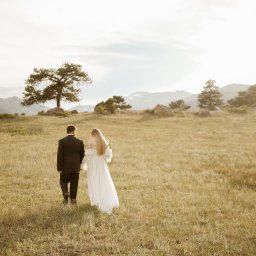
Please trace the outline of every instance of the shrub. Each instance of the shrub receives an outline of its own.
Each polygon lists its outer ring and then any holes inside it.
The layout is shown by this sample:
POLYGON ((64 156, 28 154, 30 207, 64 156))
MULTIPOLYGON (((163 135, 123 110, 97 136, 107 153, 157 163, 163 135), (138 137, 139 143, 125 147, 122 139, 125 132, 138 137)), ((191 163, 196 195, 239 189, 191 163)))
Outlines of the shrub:
POLYGON ((0 119, 14 119, 16 116, 12 114, 0 114, 0 119))
POLYGON ((188 110, 188 109, 192 107, 190 106, 185 104, 184 100, 180 99, 181 100, 173 101, 170 103, 169 104, 170 109, 174 110, 178 110, 183 111, 188 110))
MULTIPOLYGON (((237 96, 232 99, 231 98, 228 102, 229 106, 233 108, 247 107, 255 108, 256 106, 256 85, 254 85, 250 87, 245 91, 240 91, 237 96)), ((235 111, 236 113, 239 113, 240 110, 236 109, 235 111), (238 112, 236 112, 237 110, 238 112)), ((241 110, 243 114, 243 112, 245 110, 241 110)), ((231 112, 234 112, 234 111, 231 110, 231 112)))
POLYGON ((12 136, 17 135, 37 135, 42 133, 43 132, 43 128, 40 126, 19 126, 13 125, 11 126, 1 127, 1 132, 8 133, 10 133, 12 136))
POLYGON ((10 128, 9 131, 11 133, 14 135, 14 134, 19 135, 37 135, 41 133, 42 133, 42 128, 40 127, 28 127, 24 128, 14 127, 15 128, 10 128))
POLYGON ((51 116, 58 116, 62 115, 65 111, 65 110, 59 107, 57 107, 47 110, 45 114, 51 116))
POLYGON ((94 109, 95 112, 101 114, 115 114, 117 109, 124 110, 132 108, 132 106, 126 103, 123 97, 121 96, 112 96, 114 97, 110 98, 106 101, 105 102, 103 101, 97 104, 94 109))
POLYGON ((210 111, 208 110, 201 110, 197 112, 195 112, 196 117, 197 116, 202 117, 209 117, 210 115, 210 111))
POLYGON ((56 116, 67 117, 71 115, 71 113, 69 112, 65 112, 67 111, 64 112, 56 113, 56 116))
POLYGON ((228 111, 232 113, 243 114, 249 113, 248 112, 248 107, 244 106, 240 106, 242 107, 228 107, 227 110, 228 111))
POLYGON ((172 112, 175 117, 185 117, 185 116, 184 112, 179 110, 176 110, 172 112))
POLYGON ((38 115, 42 115, 42 116, 46 114, 44 110, 41 111, 40 112, 39 110, 38 115))
POLYGON ((98 104, 95 108, 95 112, 101 114, 103 114, 105 111, 104 106, 102 104, 98 104))
POLYGON ((159 104, 155 106, 154 110, 153 110, 155 115, 161 117, 168 117, 173 116, 172 110, 168 107, 164 105, 159 104))
POLYGON ((59 107, 55 107, 57 108, 50 109, 45 112, 44 110, 38 112, 38 115, 47 116, 57 116, 66 117, 71 115, 72 114, 76 114, 78 113, 77 110, 74 110, 70 112, 68 112, 63 109, 59 107))
POLYGON ((70 111, 70 113, 71 115, 78 114, 78 111, 77 110, 74 110, 70 111))
POLYGON ((152 109, 146 109, 144 112, 144 113, 153 115, 154 114, 154 110, 152 109))

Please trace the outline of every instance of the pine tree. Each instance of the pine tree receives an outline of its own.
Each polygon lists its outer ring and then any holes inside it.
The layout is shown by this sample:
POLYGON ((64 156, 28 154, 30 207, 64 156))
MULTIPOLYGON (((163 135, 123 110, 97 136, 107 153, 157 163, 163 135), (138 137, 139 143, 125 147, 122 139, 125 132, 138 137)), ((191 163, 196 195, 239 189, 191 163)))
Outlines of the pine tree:
POLYGON ((239 95, 234 98, 229 100, 228 103, 231 107, 239 107, 243 106, 250 107, 256 107, 256 85, 252 85, 254 86, 249 87, 247 91, 242 91, 237 94, 239 95))
POLYGON ((202 92, 198 95, 198 106, 203 109, 214 110, 216 110, 216 107, 220 107, 223 106, 222 94, 221 93, 219 90, 219 89, 215 84, 215 80, 208 80, 203 88, 202 92))

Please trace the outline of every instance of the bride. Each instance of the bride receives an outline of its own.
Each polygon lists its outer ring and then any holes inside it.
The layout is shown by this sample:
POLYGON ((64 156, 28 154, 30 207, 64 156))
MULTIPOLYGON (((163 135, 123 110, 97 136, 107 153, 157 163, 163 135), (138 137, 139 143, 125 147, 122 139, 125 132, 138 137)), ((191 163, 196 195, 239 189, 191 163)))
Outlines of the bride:
POLYGON ((87 169, 87 173, 88 191, 90 200, 92 206, 97 206, 100 210, 109 214, 113 214, 112 213, 113 208, 117 208, 119 206, 119 202, 115 187, 111 178, 109 170, 106 162, 111 162, 112 156, 112 150, 109 148, 108 143, 99 129, 93 129, 91 133, 91 137, 88 141, 88 147, 85 151, 85 156, 82 163, 81 169, 87 169))

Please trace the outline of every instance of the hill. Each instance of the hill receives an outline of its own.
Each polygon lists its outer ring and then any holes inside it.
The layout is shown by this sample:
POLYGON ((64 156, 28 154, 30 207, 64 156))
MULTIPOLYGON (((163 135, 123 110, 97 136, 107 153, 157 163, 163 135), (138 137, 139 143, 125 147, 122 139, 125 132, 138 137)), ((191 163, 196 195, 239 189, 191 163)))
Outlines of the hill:
POLYGON ((225 86, 221 88, 220 87, 220 92, 221 91, 223 95, 223 99, 226 101, 237 96, 238 92, 242 91, 246 91, 250 86, 251 85, 237 84, 232 84, 225 86))
POLYGON ((40 105, 34 105, 25 107, 21 105, 22 99, 18 98, 20 97, 13 96, 15 97, 5 98, 7 99, 0 98, 0 113, 11 113, 9 114, 20 113, 18 114, 24 113, 29 115, 34 114, 42 110, 47 110, 48 108, 44 106, 40 105))

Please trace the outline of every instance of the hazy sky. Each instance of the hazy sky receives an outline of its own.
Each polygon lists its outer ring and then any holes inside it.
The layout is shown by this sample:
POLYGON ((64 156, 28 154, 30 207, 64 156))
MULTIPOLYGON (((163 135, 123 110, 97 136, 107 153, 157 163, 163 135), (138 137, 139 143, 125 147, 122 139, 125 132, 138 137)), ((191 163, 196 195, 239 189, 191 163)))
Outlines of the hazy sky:
POLYGON ((256 36, 255 32, 256 20, 256 0, 250 0, 92 0, 0 0, 0 98, 16 95, 21 97, 24 86, 24 81, 32 71, 34 67, 58 67, 64 62, 80 63, 93 79, 93 84, 84 89, 81 96, 83 104, 90 104, 114 95, 126 95, 138 91, 162 91, 185 90, 192 92, 199 92, 207 79, 215 79, 218 85, 222 86, 232 83, 256 84, 256 71, 255 67, 256 53, 256 36))

